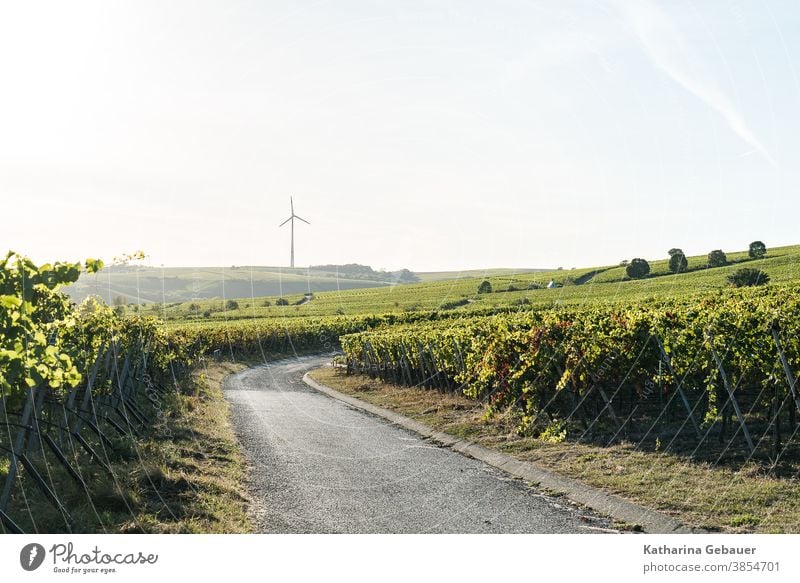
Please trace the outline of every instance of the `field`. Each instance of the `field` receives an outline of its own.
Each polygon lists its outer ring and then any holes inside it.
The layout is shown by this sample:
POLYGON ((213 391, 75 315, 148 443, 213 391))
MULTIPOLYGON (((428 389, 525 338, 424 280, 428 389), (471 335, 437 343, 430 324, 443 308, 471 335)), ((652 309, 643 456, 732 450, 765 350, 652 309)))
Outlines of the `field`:
POLYGON ((283 294, 299 294, 318 291, 376 287, 390 285, 391 281, 378 281, 340 277, 333 273, 316 270, 293 268, 234 266, 230 267, 164 268, 118 266, 107 268, 97 274, 82 274, 78 281, 66 288, 66 292, 78 302, 91 295, 98 296, 110 304, 120 296, 127 303, 143 303, 180 302, 223 297, 236 298, 259 296, 279 296, 283 294))
POLYGON ((252 296, 248 287, 246 294, 237 295, 227 286, 225 298, 236 299, 237 307, 231 309, 221 298, 148 305, 141 308, 170 322, 219 322, 243 319, 267 319, 312 316, 420 313, 433 310, 455 314, 483 313, 497 309, 512 309, 543 308, 564 305, 623 305, 627 303, 684 300, 714 291, 728 289, 726 277, 742 266, 758 268, 768 272, 773 288, 800 282, 800 245, 769 249, 767 256, 761 259, 750 259, 746 252, 728 253, 729 265, 723 267, 705 268, 706 256, 688 257, 689 272, 675 274, 669 273, 667 260, 651 260, 651 274, 644 279, 630 280, 621 266, 605 266, 511 274, 507 273, 436 280, 429 274, 421 274, 422 283, 316 292, 310 300, 305 298, 306 288, 289 293, 287 287, 283 296, 289 305, 276 305, 280 295, 252 296), (478 285, 487 279, 492 287, 492 293, 478 294, 478 285), (564 287, 544 289, 551 280, 564 287))
MULTIPOLYGON (((7 331, 0 355, 4 371, 2 408, 16 415, 33 414, 58 429, 58 407, 71 407, 67 427, 76 426, 85 451, 72 451, 80 467, 97 467, 93 449, 117 435, 126 443, 113 445, 122 453, 145 434, 148 418, 171 400, 172 386, 210 361, 262 362, 284 355, 342 350, 338 363, 349 379, 381 379, 383 404, 401 406, 408 396, 425 394, 426 412, 437 403, 472 403, 472 414, 455 428, 445 419, 432 420, 465 437, 478 436, 510 451, 525 443, 523 455, 558 450, 563 472, 658 506, 658 491, 639 487, 646 476, 666 474, 682 466, 697 484, 714 484, 731 476, 764 475, 762 482, 742 481, 759 497, 770 491, 794 492, 800 461, 798 412, 800 399, 794 390, 800 365, 800 246, 770 249, 765 257, 752 260, 746 252, 729 253, 727 266, 707 267, 705 257, 690 257, 686 273, 670 274, 666 260, 652 261, 649 276, 631 280, 622 265, 517 273, 497 272, 443 280, 424 273, 421 283, 386 285, 374 281, 351 280, 359 288, 309 292, 310 274, 286 274, 298 291, 256 296, 250 268, 225 270, 225 288, 209 272, 204 294, 222 290, 222 298, 143 303, 72 304, 59 289, 78 280, 112 283, 111 294, 143 280, 144 271, 100 270, 100 263, 37 265, 11 254, 2 266, 2 311, 7 331), (653 466, 641 479, 605 480, 582 461, 593 459, 625 468, 653 466), (98 427, 85 425, 83 408, 70 405, 97 373, 91 392, 106 411, 98 427), (726 278, 741 267, 759 268, 771 276, 768 285, 735 289, 726 278), (129 382, 114 382, 121 370, 129 382)), ((712 528, 795 532, 794 525, 772 519, 769 504, 729 501, 723 524, 700 506, 684 509, 686 520, 712 528)), ((0 503, 18 514, 36 471, 0 461, 0 479, 10 483, 22 474, 22 487, 0 503)), ((194 279, 193 270, 172 270, 170 283, 149 272, 148 289, 171 288, 178 299, 194 279)), ((35 439, 51 439, 53 448, 72 446, 52 429, 36 429, 35 439)), ((71 466, 54 450, 55 459, 42 452, 28 464, 62 463, 69 483, 71 466)), ((1 516, 7 530, 30 530, 33 526, 1 516)), ((266 283, 275 275, 266 268, 258 272, 266 283)), ((56 499, 54 517, 65 515, 56 499)), ((0 446, 11 452, 11 435, 0 446)), ((66 485, 58 489, 69 499, 71 490, 66 485)), ((783 493, 770 504, 785 504, 783 493)), ((31 437, 21 454, 37 442, 31 437)))

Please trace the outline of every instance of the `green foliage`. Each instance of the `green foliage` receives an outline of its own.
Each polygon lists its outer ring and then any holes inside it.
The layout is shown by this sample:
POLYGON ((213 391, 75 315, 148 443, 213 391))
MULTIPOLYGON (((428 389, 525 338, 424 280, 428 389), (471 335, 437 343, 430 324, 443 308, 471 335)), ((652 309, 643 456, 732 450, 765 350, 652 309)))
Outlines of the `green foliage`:
POLYGON ((492 291, 492 285, 490 281, 486 280, 483 280, 479 285, 477 290, 479 294, 484 294, 491 293, 492 291))
POLYGON ((468 304, 469 300, 465 298, 460 298, 462 299, 448 301, 444 302, 440 305, 440 309, 445 310, 451 310, 468 304))
POLYGON ((764 271, 754 268, 740 268, 726 278, 729 284, 735 287, 742 287, 764 285, 768 283, 770 279, 769 275, 764 271))
POLYGON ((57 291, 60 287, 76 281, 81 271, 81 265, 77 263, 56 263, 37 266, 28 258, 10 252, 0 262, 0 387, 5 395, 13 395, 27 388, 46 386, 56 390, 66 386, 76 386, 81 378, 69 352, 64 349, 64 335, 76 324, 68 299, 57 291))
POLYGON ((228 299, 225 304, 226 309, 229 310, 237 310, 239 309, 239 305, 237 301, 233 299, 228 299))
POLYGON ((289 301, 285 298, 284 297, 280 297, 275 301, 275 305, 278 306, 285 306, 289 305, 289 301))
POLYGON ((762 241, 754 241, 750 243, 748 253, 750 258, 758 259, 764 257, 766 254, 767 249, 765 245, 762 241))
POLYGON ((685 271, 688 267, 688 261, 682 249, 676 248, 671 248, 668 253, 670 258, 669 261, 669 270, 673 273, 679 273, 685 271))
POLYGON ((644 277, 650 273, 650 265, 645 259, 639 258, 633 258, 626 267, 626 274, 633 279, 638 279, 644 277))
MULTIPOLYGON (((564 308, 455 319, 374 329, 340 338, 346 358, 354 367, 374 365, 403 382, 433 386, 432 371, 442 375, 469 397, 487 402, 495 409, 511 407, 523 415, 521 429, 532 428, 542 403, 549 403, 565 419, 573 410, 575 401, 584 398, 599 381, 627 392, 639 387, 657 385, 670 393, 680 381, 693 403, 706 403, 704 411, 697 411, 708 423, 716 421, 719 377, 711 349, 724 359, 725 370, 737 387, 741 378, 749 385, 769 387, 774 382, 779 354, 768 330, 778 326, 791 367, 800 369, 800 287, 789 288, 751 288, 707 295, 695 301, 611 307, 564 308), (657 334, 671 360, 676 377, 659 371, 660 352, 652 337, 657 334)), ((763 408, 750 413, 769 418, 769 409, 763 408)), ((553 428, 548 437, 557 437, 563 428, 553 428)))
POLYGON ((167 347, 158 340, 155 320, 133 316, 120 318, 125 309, 123 303, 118 301, 114 311, 92 296, 76 307, 61 290, 65 286, 76 281, 83 268, 90 271, 99 269, 103 263, 98 260, 87 260, 84 264, 59 262, 37 266, 28 258, 10 252, 0 262, 0 388, 2 395, 14 403, 26 389, 62 391, 79 385, 84 367, 95 358, 102 343, 107 343, 112 339, 128 344, 146 332, 152 339, 153 361, 164 362, 164 355, 156 355, 167 347))
POLYGON ((728 264, 728 260, 726 254, 721 250, 714 250, 708 253, 707 259, 707 263, 708 267, 720 267, 724 266, 728 264))
POLYGON ((546 443, 560 443, 564 442, 567 436, 567 424, 562 420, 553 420, 539 436, 540 440, 546 443))

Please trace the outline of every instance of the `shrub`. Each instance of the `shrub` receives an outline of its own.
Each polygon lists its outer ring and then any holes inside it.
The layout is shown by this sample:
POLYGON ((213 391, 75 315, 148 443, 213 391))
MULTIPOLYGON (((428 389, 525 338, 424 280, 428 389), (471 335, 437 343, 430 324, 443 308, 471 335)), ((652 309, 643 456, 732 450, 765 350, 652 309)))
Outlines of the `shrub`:
POLYGON ((275 305, 278 306, 285 306, 289 305, 289 301, 285 298, 281 297, 275 301, 275 305))
POLYGON ((199 304, 195 303, 191 303, 188 307, 188 309, 189 313, 195 315, 199 314, 201 310, 201 306, 199 304))
POLYGON ((769 282, 770 278, 768 274, 761 270, 753 268, 740 268, 726 278, 729 284, 735 287, 742 287, 763 285, 769 282))
POLYGON ((226 309, 231 310, 235 310, 239 309, 239 305, 237 301, 232 299, 230 299, 226 301, 226 309))
POLYGON ((457 308, 468 304, 469 300, 465 298, 461 299, 443 302, 439 307, 440 309, 445 310, 449 310, 457 308))
POLYGON ((492 288, 491 284, 488 280, 484 280, 478 287, 478 292, 479 294, 490 293, 492 292, 492 288))
POLYGON ((270 300, 265 300, 262 302, 262 306, 265 307, 270 307, 272 304, 270 300))
POLYGON ((755 259, 765 257, 767 249, 764 243, 760 241, 755 241, 750 243, 749 248, 749 257, 750 257, 755 259))
POLYGON ((626 268, 626 273, 630 278, 635 279, 641 278, 650 273, 650 268, 649 264, 645 259, 639 258, 633 258, 626 268))
POLYGON ((728 264, 727 258, 725 254, 722 250, 713 250, 708 254, 707 259, 707 263, 708 267, 719 267, 724 266, 728 264))

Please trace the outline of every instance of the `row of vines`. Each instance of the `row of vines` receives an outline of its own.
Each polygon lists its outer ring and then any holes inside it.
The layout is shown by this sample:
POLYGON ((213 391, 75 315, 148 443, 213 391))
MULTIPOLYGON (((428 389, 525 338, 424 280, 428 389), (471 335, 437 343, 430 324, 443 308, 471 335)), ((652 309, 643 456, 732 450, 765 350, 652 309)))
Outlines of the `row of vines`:
POLYGON ((489 411, 513 411, 519 416, 518 431, 535 436, 557 428, 562 435, 603 440, 622 438, 639 440, 681 433, 693 438, 692 449, 715 434, 732 454, 740 444, 748 457, 768 445, 774 459, 797 432, 796 413, 800 403, 796 393, 794 374, 800 370, 800 296, 794 288, 769 290, 761 289, 718 293, 687 304, 678 302, 636 306, 551 309, 368 331, 344 336, 342 342, 348 370, 378 376, 395 383, 456 391, 489 404, 489 411))
POLYGON ((62 289, 77 280, 82 272, 96 272, 104 265, 98 260, 37 265, 29 259, 9 252, 0 262, 0 532, 39 532, 31 507, 46 507, 65 532, 84 532, 95 528, 90 515, 70 512, 71 505, 89 502, 94 509, 93 492, 95 485, 114 480, 114 460, 130 451, 131 444, 157 427, 170 413, 182 373, 210 355, 225 357, 272 357, 281 354, 338 349, 338 336, 387 323, 380 317, 274 320, 166 327, 152 316, 120 315, 101 302, 89 299, 76 306, 62 289))

